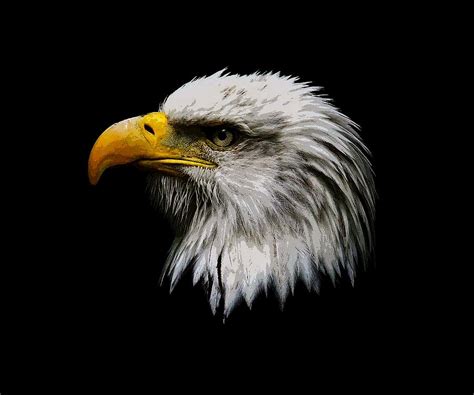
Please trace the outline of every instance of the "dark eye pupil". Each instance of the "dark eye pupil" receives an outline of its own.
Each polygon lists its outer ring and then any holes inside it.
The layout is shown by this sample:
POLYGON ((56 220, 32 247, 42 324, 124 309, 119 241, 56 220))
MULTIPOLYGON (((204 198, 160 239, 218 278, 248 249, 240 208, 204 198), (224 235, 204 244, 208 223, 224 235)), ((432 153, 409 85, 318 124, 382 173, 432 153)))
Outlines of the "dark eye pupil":
POLYGON ((217 138, 220 140, 225 140, 227 137, 227 132, 223 131, 219 131, 217 135, 217 138))

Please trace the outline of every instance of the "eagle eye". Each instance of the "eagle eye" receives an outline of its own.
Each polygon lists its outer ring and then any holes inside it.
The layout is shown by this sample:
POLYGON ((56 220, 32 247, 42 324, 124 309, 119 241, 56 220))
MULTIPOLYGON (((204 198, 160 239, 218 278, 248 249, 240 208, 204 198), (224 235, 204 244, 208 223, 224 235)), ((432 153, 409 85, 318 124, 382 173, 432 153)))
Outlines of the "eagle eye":
POLYGON ((232 131, 228 129, 224 128, 219 128, 212 131, 208 134, 208 138, 211 143, 215 146, 219 148, 225 148, 231 146, 235 142, 236 138, 236 134, 232 131))

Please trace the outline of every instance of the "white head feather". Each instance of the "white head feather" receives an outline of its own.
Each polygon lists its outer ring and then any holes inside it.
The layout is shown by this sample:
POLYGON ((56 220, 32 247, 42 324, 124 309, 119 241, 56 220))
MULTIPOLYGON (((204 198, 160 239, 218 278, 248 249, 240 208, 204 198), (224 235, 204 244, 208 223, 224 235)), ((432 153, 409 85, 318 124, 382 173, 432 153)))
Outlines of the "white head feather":
POLYGON ((298 280, 302 280, 309 290, 318 290, 320 274, 324 273, 333 280, 344 271, 354 280, 357 261, 366 262, 372 250, 375 194, 373 176, 366 149, 355 130, 355 124, 339 112, 325 98, 315 95, 319 89, 278 74, 229 75, 221 71, 211 76, 194 80, 184 85, 169 96, 161 108, 167 115, 170 123, 186 124, 223 122, 233 124, 244 130, 251 137, 230 151, 207 151, 208 158, 219 165, 215 170, 183 166, 183 170, 189 177, 185 179, 153 174, 151 185, 152 194, 176 227, 177 234, 163 274, 170 276, 172 288, 186 269, 191 266, 195 285, 199 281, 208 289, 211 308, 215 313, 220 305, 226 317, 241 297, 250 306, 259 292, 273 287, 283 304, 298 280))

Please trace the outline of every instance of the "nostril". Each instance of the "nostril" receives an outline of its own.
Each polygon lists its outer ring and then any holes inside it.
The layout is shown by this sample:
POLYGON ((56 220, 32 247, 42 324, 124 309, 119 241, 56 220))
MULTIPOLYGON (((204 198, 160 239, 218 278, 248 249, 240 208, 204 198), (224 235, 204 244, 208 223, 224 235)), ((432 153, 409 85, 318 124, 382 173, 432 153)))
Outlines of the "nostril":
POLYGON ((154 135, 155 134, 153 129, 149 124, 145 124, 144 126, 145 130, 149 132, 149 133, 154 135))

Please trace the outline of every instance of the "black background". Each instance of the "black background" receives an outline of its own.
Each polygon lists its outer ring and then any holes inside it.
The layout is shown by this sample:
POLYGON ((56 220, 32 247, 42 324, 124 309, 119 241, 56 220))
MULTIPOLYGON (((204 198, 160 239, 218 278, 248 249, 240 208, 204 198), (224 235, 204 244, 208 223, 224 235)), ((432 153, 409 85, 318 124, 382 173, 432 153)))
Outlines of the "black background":
POLYGON ((37 160, 17 166, 23 178, 12 177, 12 201, 8 206, 16 215, 6 242, 13 250, 2 286, 2 356, 11 393, 33 377, 48 388, 82 388, 88 392, 130 381, 133 386, 143 382, 159 388, 161 380, 180 387, 189 381, 202 390, 246 385, 251 376, 264 386, 277 385, 292 372, 314 387, 329 375, 345 384, 353 372, 357 378, 370 382, 373 375, 390 387, 419 376, 434 350, 427 321, 436 305, 436 297, 424 287, 428 281, 422 278, 428 263, 413 236, 424 229, 415 226, 423 200, 411 191, 423 183, 422 170, 415 166, 417 132, 406 127, 418 100, 416 88, 420 74, 399 24, 382 17, 365 20, 340 19, 336 14, 319 15, 291 24, 287 21, 304 10, 297 10, 266 26, 269 16, 231 21, 229 15, 209 23, 175 14, 165 23, 152 15, 140 22, 138 15, 73 23, 66 18, 30 37, 21 50, 33 62, 20 65, 29 92, 23 105, 35 116, 34 128, 22 122, 20 129, 37 160), (203 288, 193 287, 188 275, 171 294, 157 283, 173 235, 171 229, 151 207, 145 192, 145 175, 134 168, 118 168, 106 173, 97 188, 87 184, 87 156, 97 136, 113 122, 155 110, 168 94, 195 76, 209 75, 225 67, 232 73, 251 73, 255 71, 280 71, 322 87, 338 108, 361 126, 361 136, 372 152, 378 194, 375 259, 367 270, 359 273, 354 288, 342 279, 335 288, 327 281, 319 295, 309 293, 300 285, 281 312, 274 298, 259 297, 251 311, 243 304, 225 321, 212 315, 203 288), (405 93, 409 86, 414 88, 409 98, 405 93), (90 384, 98 378, 101 384, 90 384))

